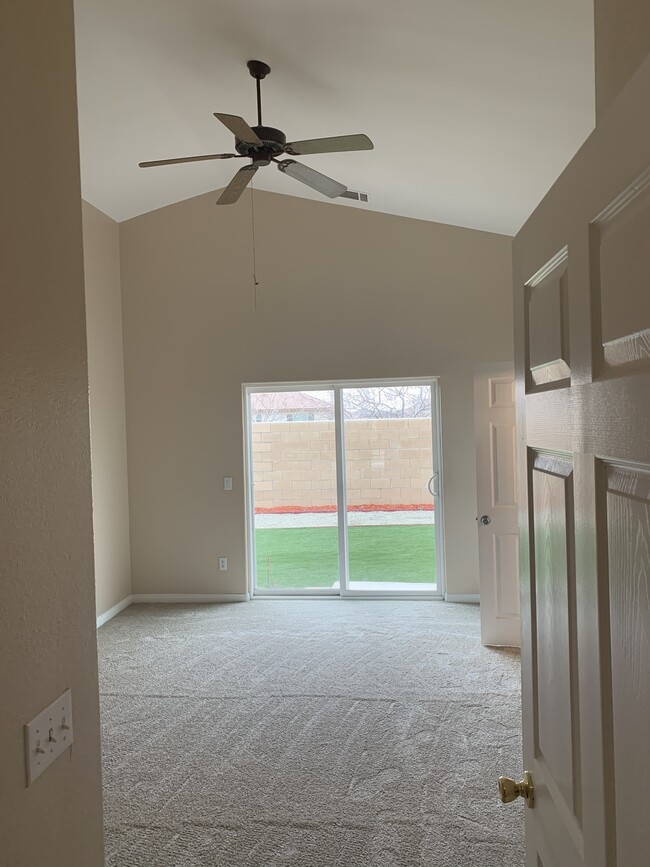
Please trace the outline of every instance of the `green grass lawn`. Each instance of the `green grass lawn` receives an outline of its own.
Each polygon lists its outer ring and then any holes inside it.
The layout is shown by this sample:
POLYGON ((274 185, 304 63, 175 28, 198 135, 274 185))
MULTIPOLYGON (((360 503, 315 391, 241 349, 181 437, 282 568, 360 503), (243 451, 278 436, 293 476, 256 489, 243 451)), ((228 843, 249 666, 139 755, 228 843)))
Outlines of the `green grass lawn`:
MULTIPOLYGON (((435 531, 432 525, 351 527, 348 531, 349 561, 349 581, 435 583, 435 531)), ((319 528, 261 529, 256 531, 257 571, 257 583, 260 588, 282 588, 331 587, 334 582, 339 580, 338 561, 338 532, 336 527, 319 528)))

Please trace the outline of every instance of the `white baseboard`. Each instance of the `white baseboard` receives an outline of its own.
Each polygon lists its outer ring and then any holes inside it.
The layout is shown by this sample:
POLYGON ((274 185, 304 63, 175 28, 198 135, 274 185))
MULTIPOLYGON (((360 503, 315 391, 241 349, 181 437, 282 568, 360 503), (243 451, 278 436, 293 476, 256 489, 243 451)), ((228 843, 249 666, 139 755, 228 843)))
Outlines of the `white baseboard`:
POLYGON ((98 628, 113 618, 132 603, 134 597, 128 596, 122 600, 105 612, 97 617, 96 622, 97 628, 98 628))
POLYGON ((225 603, 246 602, 250 601, 250 596, 247 592, 243 594, 134 594, 131 598, 131 603, 167 603, 171 604, 178 603, 225 603))
POLYGON ((480 603, 480 594, 453 594, 445 593, 445 601, 455 603, 478 604, 480 603))

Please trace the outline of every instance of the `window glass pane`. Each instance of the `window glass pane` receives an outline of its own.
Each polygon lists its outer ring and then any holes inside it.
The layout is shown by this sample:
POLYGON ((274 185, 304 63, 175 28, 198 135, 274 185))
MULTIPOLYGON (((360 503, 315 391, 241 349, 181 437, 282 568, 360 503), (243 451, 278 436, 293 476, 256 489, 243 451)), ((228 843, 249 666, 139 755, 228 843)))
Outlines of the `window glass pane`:
POLYGON ((434 506, 427 484, 433 473, 431 394, 429 384, 342 389, 345 447, 349 569, 348 576, 350 590, 436 591, 436 576, 434 506))
POLYGON ((253 466, 257 589, 337 589, 339 581, 335 427, 334 422, 334 392, 321 390, 311 391, 254 392, 250 396, 252 417, 257 420, 251 424, 253 466))

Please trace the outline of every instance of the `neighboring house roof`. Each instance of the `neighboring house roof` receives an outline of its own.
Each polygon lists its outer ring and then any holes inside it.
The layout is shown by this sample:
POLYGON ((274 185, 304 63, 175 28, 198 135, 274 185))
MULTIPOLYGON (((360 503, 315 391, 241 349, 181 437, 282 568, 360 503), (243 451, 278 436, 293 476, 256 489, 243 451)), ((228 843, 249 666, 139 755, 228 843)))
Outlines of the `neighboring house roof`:
POLYGON ((304 392, 296 391, 285 391, 281 392, 255 393, 251 394, 251 407, 253 412, 267 411, 279 411, 286 412, 307 411, 312 412, 316 411, 327 412, 332 410, 332 403, 304 392))

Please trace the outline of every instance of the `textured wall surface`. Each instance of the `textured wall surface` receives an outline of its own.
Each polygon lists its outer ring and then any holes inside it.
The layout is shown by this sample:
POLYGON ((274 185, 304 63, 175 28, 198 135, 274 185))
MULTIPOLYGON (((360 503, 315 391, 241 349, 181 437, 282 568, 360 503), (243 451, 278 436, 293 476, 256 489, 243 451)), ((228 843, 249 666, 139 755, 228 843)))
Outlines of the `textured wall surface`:
POLYGON ((92 476, 96 595, 96 609, 99 616, 131 594, 131 588, 124 378, 118 224, 87 203, 83 201, 84 270, 85 275, 92 476))
POLYGON ((134 593, 242 593, 246 591, 243 468, 242 383, 256 383, 440 376, 448 589, 452 593, 478 593, 475 454, 473 419, 474 364, 512 358, 511 238, 506 237, 256 191, 257 310, 252 276, 250 191, 233 207, 216 207, 214 192, 120 223, 132 567, 134 593), (229 556, 229 572, 218 573, 218 556, 229 556), (223 491, 222 476, 233 476, 234 491, 223 491))
POLYGON ((85 313, 72 2, 43 3, 30 0, 8 0, 0 5, 0 74, 3 84, 3 134, 0 139, 3 179, 0 200, 0 456, 3 478, 0 488, 1 568, 0 621, 0 863, 5 867, 99 867, 103 864, 101 788, 85 313), (30 787, 26 788, 23 725, 69 687, 72 692, 75 738, 73 751, 62 756, 30 787))
POLYGON ((630 78, 634 74, 650 51, 650 0, 594 0, 595 20, 596 109, 598 117, 604 113, 630 78))
MULTIPOLYGON (((347 420, 345 426, 347 506, 372 504, 406 505, 432 503, 426 484, 432 473, 432 435, 430 418, 405 419, 347 420)), ((293 506, 315 507, 337 505, 334 421, 252 423, 252 446, 256 508, 277 508, 293 506)))

